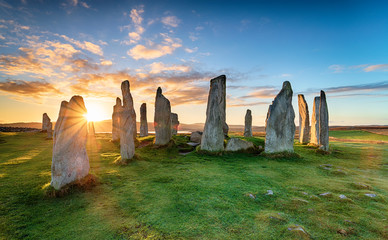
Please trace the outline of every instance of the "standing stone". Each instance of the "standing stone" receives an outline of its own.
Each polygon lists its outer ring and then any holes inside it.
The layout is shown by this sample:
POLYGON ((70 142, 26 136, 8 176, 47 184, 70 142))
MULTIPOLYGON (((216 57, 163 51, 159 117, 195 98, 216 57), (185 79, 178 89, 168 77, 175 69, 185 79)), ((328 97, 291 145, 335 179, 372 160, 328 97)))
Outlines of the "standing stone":
POLYGON ((116 105, 113 106, 112 123, 112 141, 114 141, 116 142, 120 140, 120 118, 122 110, 122 107, 121 100, 118 96, 116 99, 116 105))
POLYGON ((320 95, 319 116, 319 145, 321 150, 328 151, 329 149, 329 120, 328 109, 327 105, 325 92, 321 90, 320 95))
POLYGON ((244 133, 244 137, 250 137, 254 136, 252 134, 252 119, 251 110, 247 109, 245 117, 245 124, 244 133))
POLYGON ((306 102, 303 94, 299 94, 298 97, 299 118, 299 142, 302 143, 308 143, 309 141, 310 128, 309 123, 309 114, 307 102, 306 102))
POLYGON ((174 113, 171 113, 171 127, 172 127, 171 129, 172 135, 177 135, 179 123, 178 118, 178 114, 174 113))
POLYGON ((141 107, 140 108, 140 137, 143 137, 148 136, 148 127, 147 116, 147 112, 146 103, 142 103, 141 107))
POLYGON ((155 137, 155 145, 164 145, 168 144, 171 139, 171 108, 169 100, 162 94, 162 89, 159 87, 157 90, 155 101, 155 113, 154 117, 155 137))
POLYGON ((130 85, 128 80, 122 81, 121 87, 123 98, 123 103, 122 110, 120 116, 120 150, 122 162, 127 160, 132 159, 135 153, 135 148, 134 139, 136 139, 136 116, 133 105, 133 100, 130 91, 130 85))
POLYGON ((290 82, 286 81, 283 84, 282 90, 277 95, 272 103, 269 107, 267 115, 266 126, 265 153, 285 152, 284 151, 290 152, 294 151, 293 147, 295 131, 295 125, 294 121, 295 115, 294 110, 292 104, 292 97, 293 93, 290 82))
POLYGON ((314 98, 313 106, 313 110, 311 122, 310 137, 310 143, 315 145, 319 145, 319 115, 320 97, 318 96, 314 98))
POLYGON ((48 117, 47 113, 44 113, 42 119, 42 132, 47 132, 48 128, 49 128, 49 124, 51 121, 52 120, 48 117))
POLYGON ((95 130, 94 123, 95 122, 92 121, 88 122, 88 135, 91 136, 95 136, 95 130))
POLYGON ((87 122, 84 116, 87 113, 82 96, 73 96, 69 102, 64 101, 61 103, 61 107, 55 128, 54 137, 53 153, 51 171, 51 185, 57 190, 65 185, 74 181, 79 180, 88 175, 90 166, 88 156, 86 151, 87 131, 87 122))
POLYGON ((47 139, 52 139, 53 135, 52 124, 51 120, 48 124, 47 129, 47 139))
POLYGON ((227 125, 225 121, 226 117, 225 108, 226 110, 226 102, 225 98, 226 94, 226 79, 225 75, 218 76, 220 77, 215 78, 210 81, 210 88, 208 98, 207 108, 206 115, 206 120, 201 142, 201 149, 208 151, 224 151, 224 142, 225 132, 227 125))

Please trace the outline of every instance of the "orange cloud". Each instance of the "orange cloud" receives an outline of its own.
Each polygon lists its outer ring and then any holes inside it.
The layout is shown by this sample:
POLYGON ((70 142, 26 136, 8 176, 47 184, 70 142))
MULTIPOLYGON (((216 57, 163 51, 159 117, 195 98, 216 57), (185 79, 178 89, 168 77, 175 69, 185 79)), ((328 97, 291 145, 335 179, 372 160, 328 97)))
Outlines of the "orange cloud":
POLYGON ((180 20, 175 16, 165 16, 167 17, 163 17, 161 21, 163 24, 173 27, 178 27, 178 26, 180 22, 180 20))
POLYGON ((43 96, 47 96, 49 94, 61 94, 63 93, 53 86, 53 84, 46 82, 34 81, 12 80, 8 80, 5 82, 0 82, 0 91, 12 94, 13 95, 18 95, 36 98, 39 98, 43 96))
POLYGON ((168 66, 164 64, 161 62, 155 62, 149 65, 151 69, 150 72, 150 74, 156 74, 165 71, 170 71, 183 72, 187 72, 191 70, 191 67, 183 65, 175 65, 168 66))
POLYGON ((388 71, 388 64, 378 64, 376 65, 372 65, 365 68, 364 69, 365 72, 369 72, 379 70, 388 71))

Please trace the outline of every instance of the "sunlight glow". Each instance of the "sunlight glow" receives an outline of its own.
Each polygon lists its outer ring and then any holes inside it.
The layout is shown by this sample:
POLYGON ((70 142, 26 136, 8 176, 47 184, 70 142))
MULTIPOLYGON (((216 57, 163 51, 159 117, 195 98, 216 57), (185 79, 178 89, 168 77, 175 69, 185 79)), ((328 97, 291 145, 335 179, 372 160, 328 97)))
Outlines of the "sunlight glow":
POLYGON ((88 122, 94 122, 103 120, 103 115, 101 114, 101 110, 97 105, 91 104, 89 104, 86 106, 87 110, 87 114, 85 114, 85 118, 86 118, 88 122))

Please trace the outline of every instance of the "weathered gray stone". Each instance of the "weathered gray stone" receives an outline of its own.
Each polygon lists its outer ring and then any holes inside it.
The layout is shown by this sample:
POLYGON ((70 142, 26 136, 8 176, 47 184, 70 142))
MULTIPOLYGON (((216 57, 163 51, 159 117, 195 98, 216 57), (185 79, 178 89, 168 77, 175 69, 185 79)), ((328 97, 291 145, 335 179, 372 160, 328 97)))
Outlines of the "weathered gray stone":
POLYGON ((90 136, 94 136, 95 134, 95 130, 94 123, 93 121, 89 121, 87 127, 88 125, 88 135, 90 136))
POLYGON ((298 97, 299 118, 299 142, 302 143, 308 143, 309 141, 310 130, 309 121, 309 112, 307 102, 306 102, 303 94, 299 94, 298 97))
POLYGON ((314 98, 313 106, 313 110, 311 122, 310 137, 310 143, 315 145, 319 145, 319 113, 320 97, 318 96, 314 98))
POLYGON ((88 175, 90 166, 88 156, 86 151, 87 131, 87 122, 84 116, 87 113, 82 96, 73 96, 69 102, 64 101, 61 103, 61 107, 55 128, 55 132, 53 148, 53 153, 51 171, 51 184, 55 189, 59 189, 67 184, 80 179, 88 175))
POLYGON ((53 135, 52 124, 51 120, 48 124, 47 129, 47 137, 45 138, 49 139, 52 139, 53 135))
POLYGON ((245 117, 245 122, 244 133, 244 137, 252 137, 252 119, 251 110, 247 109, 245 117))
POLYGON ((326 96, 324 91, 320 91, 320 97, 319 118, 319 143, 320 149, 325 151, 329 151, 329 120, 328 109, 326 100, 326 96))
POLYGON ((141 107, 140 108, 140 137, 143 137, 148 136, 148 129, 147 114, 147 110, 146 103, 142 103, 141 107))
POLYGON ((157 90, 155 101, 155 113, 154 117, 155 135, 155 145, 164 145, 168 144, 171 139, 171 108, 169 100, 162 94, 162 89, 159 87, 157 90))
POLYGON ((112 123, 112 141, 119 141, 120 139, 120 118, 122 110, 122 105, 121 100, 118 96, 116 99, 116 105, 113 106, 112 123))
POLYGON ((171 129, 172 135, 177 135, 179 123, 178 118, 178 114, 174 113, 171 113, 171 127, 172 127, 171 129))
POLYGON ((225 121, 226 117, 226 112, 225 114, 226 106, 226 79, 225 75, 222 75, 216 78, 215 78, 210 81, 210 87, 207 106, 206 116, 206 120, 201 142, 201 149, 208 151, 224 151, 224 139, 227 125, 225 121))
POLYGON ((241 139, 237 138, 231 138, 227 143, 225 150, 228 151, 237 151, 246 150, 250 148, 253 148, 254 146, 252 142, 245 141, 241 139))
POLYGON ((290 82, 284 81, 282 89, 275 98, 271 105, 269 107, 267 115, 266 126, 265 153, 285 152, 284 151, 290 152, 294 151, 293 145, 294 141, 295 129, 295 125, 294 121, 295 115, 294 110, 292 104, 292 97, 293 93, 290 82))
POLYGON ((197 143, 201 143, 201 140, 203 132, 199 131, 194 131, 196 132, 192 132, 190 137, 190 141, 193 142, 197 143))
POLYGON ((49 124, 51 121, 51 120, 47 114, 48 113, 44 113, 42 117, 42 132, 47 132, 48 128, 49 128, 49 124))
POLYGON ((123 98, 123 105, 120 117, 120 149, 121 157, 122 161, 132 159, 135 153, 135 148, 134 139, 136 139, 136 116, 133 105, 133 100, 130 91, 130 85, 128 80, 122 82, 121 87, 123 98))

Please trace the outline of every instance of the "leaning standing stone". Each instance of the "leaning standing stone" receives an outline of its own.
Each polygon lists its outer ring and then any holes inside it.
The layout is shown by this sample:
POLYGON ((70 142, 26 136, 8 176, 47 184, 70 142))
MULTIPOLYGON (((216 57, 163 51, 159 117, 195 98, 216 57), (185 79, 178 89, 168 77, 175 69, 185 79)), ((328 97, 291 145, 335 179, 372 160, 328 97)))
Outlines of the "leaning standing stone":
POLYGON ((226 104, 225 98, 226 94, 226 79, 225 75, 222 75, 216 78, 215 78, 210 81, 210 88, 208 98, 207 108, 206 115, 206 120, 201 142, 201 149, 208 151, 224 151, 224 136, 226 128, 226 124, 225 120, 226 116, 225 112, 226 104))
POLYGON ((303 94, 299 94, 298 97, 299 117, 299 142, 302 143, 308 143, 309 141, 309 133, 310 129, 309 122, 309 114, 307 102, 306 102, 303 94))
POLYGON ((116 141, 115 142, 120 140, 120 118, 122 110, 122 107, 121 100, 118 96, 116 99, 116 106, 115 104, 113 108, 112 121, 112 141, 116 141))
POLYGON ((318 96, 314 98, 313 106, 313 110, 311 122, 310 137, 310 143, 318 146, 319 144, 319 115, 320 97, 318 96))
POLYGON ((172 127, 171 129, 172 135, 177 135, 179 123, 178 118, 178 114, 174 113, 171 113, 171 127, 172 127))
POLYGON ((294 151, 293 147, 295 131, 295 125, 294 121, 295 115, 294 110, 292 104, 292 97, 293 93, 290 82, 285 81, 281 90, 272 103, 269 107, 268 114, 267 112, 266 126, 265 153, 285 152, 292 152, 294 151))
POLYGON ((157 90, 155 101, 154 125, 155 129, 155 145, 164 145, 168 144, 171 139, 171 108, 169 100, 162 94, 162 89, 159 87, 157 90))
POLYGON ((135 148, 134 139, 136 135, 136 115, 133 106, 133 100, 130 91, 130 85, 128 80, 122 82, 121 87, 123 98, 123 105, 120 117, 120 150, 122 162, 127 160, 132 159, 135 153, 135 148))
POLYGON ((321 150, 328 151, 329 149, 329 122, 328 109, 326 100, 326 96, 324 91, 321 91, 320 94, 319 118, 319 145, 321 150))
POLYGON ((141 107, 140 108, 140 137, 143 137, 148 136, 148 127, 147 116, 147 112, 146 103, 142 103, 141 107))
POLYGON ((88 156, 86 151, 87 131, 87 122, 84 116, 87 113, 82 96, 73 96, 69 102, 62 102, 58 119, 55 128, 55 136, 53 148, 53 153, 51 171, 51 185, 57 190, 65 185, 74 181, 79 180, 88 175, 90 166, 88 156))
POLYGON ((251 110, 247 109, 245 117, 245 124, 244 133, 244 137, 252 137, 252 119, 251 110))
POLYGON ((47 113, 44 113, 42 117, 42 132, 47 132, 48 128, 49 128, 49 124, 51 121, 52 120, 48 117, 47 113))

